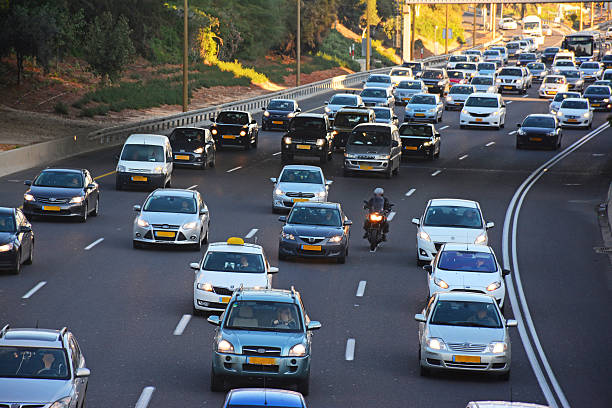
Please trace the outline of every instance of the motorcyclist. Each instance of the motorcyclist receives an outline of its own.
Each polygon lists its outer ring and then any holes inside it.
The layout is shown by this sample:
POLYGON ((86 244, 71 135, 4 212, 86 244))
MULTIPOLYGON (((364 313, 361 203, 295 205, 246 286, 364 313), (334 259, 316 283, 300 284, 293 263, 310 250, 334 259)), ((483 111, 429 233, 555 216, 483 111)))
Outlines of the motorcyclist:
MULTIPOLYGON (((390 202, 385 196, 384 198, 384 192, 383 188, 378 187, 373 190, 373 195, 367 202, 363 207, 371 212, 388 213, 391 209, 392 204, 390 202)), ((383 223, 383 241, 386 241, 386 235, 389 230, 389 226, 387 220, 385 216, 383 223)), ((364 221, 364 234, 363 238, 367 238, 368 228, 369 230, 370 222, 369 217, 366 217, 364 221)))

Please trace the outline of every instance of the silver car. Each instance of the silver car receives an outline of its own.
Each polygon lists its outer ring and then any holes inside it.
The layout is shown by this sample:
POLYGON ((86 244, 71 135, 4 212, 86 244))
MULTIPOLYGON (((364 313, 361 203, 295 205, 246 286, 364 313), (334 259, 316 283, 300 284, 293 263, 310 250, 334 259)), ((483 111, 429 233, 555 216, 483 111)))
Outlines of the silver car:
POLYGON ((7 325, 0 332, 0 407, 84 407, 86 402, 86 393, 90 371, 85 365, 85 359, 75 338, 66 328, 55 330, 26 328, 12 329, 7 325))
POLYGON ((293 207, 294 203, 301 202, 326 202, 328 198, 328 193, 329 187, 333 182, 326 179, 320 167, 303 165, 289 165, 284 166, 278 178, 269 178, 274 185, 272 200, 272 211, 276 212, 284 210, 289 210, 293 207))
POLYGON ((400 82, 393 92, 395 99, 395 104, 401 104, 405 105, 410 99, 414 94, 421 93, 427 93, 427 88, 423 81, 419 80, 406 80, 400 82))
POLYGON ((508 329, 517 325, 516 320, 505 320, 494 298, 489 295, 466 292, 437 292, 432 296, 423 312, 414 316, 419 325, 419 358, 421 375, 426 376, 435 370, 479 371, 497 375, 503 380, 509 380, 511 360, 511 344, 508 329))
POLYGON ((325 106, 324 110, 330 119, 333 119, 337 111, 344 107, 363 107, 365 106, 363 101, 359 95, 343 93, 333 95, 331 99, 325 102, 325 106))
POLYGON ((198 191, 185 189, 157 189, 148 196, 143 206, 135 205, 133 210, 137 213, 133 225, 133 248, 139 248, 147 244, 163 244, 186 245, 191 246, 195 249, 200 250, 202 245, 208 243, 210 217, 208 208, 198 191))

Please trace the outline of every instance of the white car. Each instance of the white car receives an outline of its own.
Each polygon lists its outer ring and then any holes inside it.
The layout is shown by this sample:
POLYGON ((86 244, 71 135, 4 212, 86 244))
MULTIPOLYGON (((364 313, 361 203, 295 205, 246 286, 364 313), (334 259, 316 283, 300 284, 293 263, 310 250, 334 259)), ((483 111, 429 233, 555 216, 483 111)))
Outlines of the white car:
POLYGON ((518 26, 517 22, 512 18, 504 18, 499 21, 499 28, 503 30, 515 30, 519 27, 518 26))
POLYGON ((504 276, 510 273, 506 270, 502 270, 493 251, 489 246, 470 244, 463 244, 447 243, 442 246, 439 254, 429 265, 425 265, 423 269, 428 272, 427 280, 429 291, 428 299, 436 292, 464 291, 471 292, 480 292, 494 297, 502 311, 504 310, 505 291, 504 276))
POLYGON ((390 75, 380 74, 371 74, 364 83, 363 89, 372 88, 385 88, 389 90, 389 93, 392 93, 394 86, 390 75))
POLYGON ((366 107, 363 101, 359 95, 344 93, 340 93, 332 96, 330 100, 325 102, 325 106, 324 110, 327 115, 332 119, 333 119, 338 110, 344 107, 366 107))
POLYGON ((295 202, 326 202, 328 197, 328 191, 332 181, 326 180, 321 168, 316 166, 298 165, 289 165, 284 166, 278 178, 269 178, 274 185, 272 196, 272 209, 274 213, 283 210, 290 210, 295 202))
POLYGON ((278 273, 278 268, 270 266, 262 247, 258 245, 246 243, 241 238, 231 237, 226 242, 210 243, 202 260, 198 263, 191 263, 190 267, 195 270, 193 305, 193 315, 201 315, 205 312, 224 311, 234 291, 242 287, 271 289, 271 274, 278 273))
POLYGON ((561 75, 547 75, 544 79, 538 91, 539 98, 553 98, 559 92, 568 92, 568 85, 565 76, 561 75))
POLYGON ((503 61, 503 57, 500 50, 491 49, 484 51, 483 58, 484 62, 494 62, 499 61, 500 65, 503 61))
POLYGON ((467 78, 470 78, 474 76, 478 73, 477 64, 478 63, 470 62, 459 62, 455 64, 454 70, 463 72, 467 78))
POLYGON ((559 59, 561 60, 556 60, 551 67, 551 73, 554 74, 559 74, 563 71, 574 70, 578 69, 577 68, 574 62, 568 59, 559 59))
POLYGON ((446 70, 451 70, 455 68, 455 65, 459 62, 468 62, 468 57, 465 55, 451 55, 448 59, 446 66, 446 70))
POLYGON ((443 244, 450 242, 454 243, 488 245, 488 237, 487 230, 494 227, 494 223, 486 223, 482 215, 479 203, 475 201, 459 199, 430 199, 427 204, 424 212, 420 219, 415 217, 411 222, 417 226, 417 259, 419 263, 432 260, 438 252, 443 244))
POLYGON ((406 68, 400 67, 398 68, 393 68, 390 73, 391 80, 394 86, 397 86, 401 81, 414 79, 414 76, 411 68, 406 68))
POLYGON ((560 92, 556 94, 549 107, 549 110, 550 114, 556 115, 564 99, 569 98, 581 98, 581 94, 577 92, 560 92))
POLYGON ((545 36, 552 36, 552 31, 551 27, 547 24, 543 24, 542 27, 542 34, 545 36))
POLYGON ((422 80, 406 80, 400 82, 393 92, 393 97, 394 95, 396 105, 401 104, 406 104, 414 94, 421 93, 427 93, 427 88, 422 80))
POLYGON ((498 89, 495 80, 494 76, 482 75, 477 75, 472 78, 470 82, 475 88, 476 92, 489 93, 497 93, 498 89))
POLYGON ((445 101, 445 110, 449 110, 454 108, 459 109, 464 105, 466 99, 472 94, 476 92, 474 86, 465 84, 456 84, 451 87, 445 101))
POLYGON ((505 126, 506 109, 506 105, 501 96, 495 93, 477 93, 469 96, 465 103, 460 115, 460 128, 464 128, 468 126, 491 126, 499 129, 505 126))
POLYGON ((591 128, 593 117, 593 112, 590 107, 589 100, 585 98, 566 98, 562 102, 558 111, 556 114, 559 121, 562 127, 576 127, 591 128))
POLYGON ((583 72, 585 82, 586 81, 594 81, 602 78, 603 72, 603 64, 599 62, 586 61, 582 63, 578 69, 583 72))

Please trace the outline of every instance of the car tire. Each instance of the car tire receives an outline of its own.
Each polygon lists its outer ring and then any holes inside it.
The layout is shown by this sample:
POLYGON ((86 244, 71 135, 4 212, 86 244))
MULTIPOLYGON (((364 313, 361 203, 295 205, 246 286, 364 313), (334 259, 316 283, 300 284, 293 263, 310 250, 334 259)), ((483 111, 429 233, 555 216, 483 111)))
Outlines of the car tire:
POLYGON ((203 244, 208 244, 209 242, 209 236, 210 222, 207 226, 206 233, 204 239, 202 241, 203 244))
POLYGON ((82 216, 79 217, 79 221, 83 223, 84 223, 87 221, 89 209, 88 210, 88 206, 86 202, 84 206, 84 211, 82 216))
POLYGON ((392 164, 391 164, 385 173, 385 178, 390 179, 392 178, 393 173, 392 164))
POLYGON ((421 364, 420 367, 420 376, 423 377, 429 377, 431 374, 430 370, 425 367, 424 368, 421 364))
POLYGON ((346 258, 348 254, 348 248, 347 246, 343 255, 337 258, 337 263, 340 264, 345 264, 346 262, 346 258))
POLYGON ((99 197, 96 198, 96 203, 94 209, 91 213, 91 216, 97 216, 99 213, 99 197))
POLYGON ((466 126, 461 124, 460 127, 460 129, 465 129, 466 127, 466 126))
POLYGON ((278 256, 279 261, 288 261, 289 259, 289 257, 288 256, 283 254, 279 251, 278 256))
POLYGON ((343 177, 351 177, 352 175, 351 171, 347 170, 348 169, 343 169, 343 177))
POLYGON ((216 152, 213 151, 212 158, 208 165, 210 168, 214 168, 216 164, 216 152))
POLYGON ((24 264, 29 265, 31 265, 33 262, 34 243, 34 240, 32 240, 30 249, 28 259, 25 260, 24 264))
POLYGON ((285 164, 291 162, 293 158, 291 155, 285 154, 281 154, 281 164, 285 164))
POLYGON ((320 158, 320 164, 322 165, 326 164, 328 160, 328 156, 327 151, 323 152, 322 151, 320 158))
POLYGON ((210 382, 210 390, 213 392, 223 392, 225 389, 225 380, 223 376, 215 374, 213 369, 211 367, 210 382))
POLYGON ((306 378, 302 379, 297 382, 297 390, 304 396, 308 396, 309 392, 309 382, 310 384, 309 377, 309 373, 306 378))
POLYGON ((16 275, 20 274, 22 266, 21 263, 21 251, 18 251, 17 256, 17 263, 16 268, 11 271, 12 273, 12 274, 16 275))

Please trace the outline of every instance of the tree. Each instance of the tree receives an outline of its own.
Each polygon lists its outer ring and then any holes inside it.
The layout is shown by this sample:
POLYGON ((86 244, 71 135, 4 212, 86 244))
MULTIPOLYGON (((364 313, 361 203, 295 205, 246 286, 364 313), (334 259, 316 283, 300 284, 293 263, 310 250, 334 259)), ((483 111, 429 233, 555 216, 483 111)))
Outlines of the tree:
POLYGON ((130 38, 131 30, 125 17, 121 16, 115 20, 110 12, 105 12, 100 16, 96 17, 91 25, 85 37, 84 50, 85 54, 84 58, 89 65, 92 72, 96 75, 100 76, 103 82, 118 80, 125 67, 125 65, 131 61, 135 52, 134 46, 130 38))

